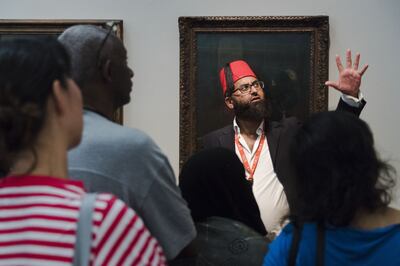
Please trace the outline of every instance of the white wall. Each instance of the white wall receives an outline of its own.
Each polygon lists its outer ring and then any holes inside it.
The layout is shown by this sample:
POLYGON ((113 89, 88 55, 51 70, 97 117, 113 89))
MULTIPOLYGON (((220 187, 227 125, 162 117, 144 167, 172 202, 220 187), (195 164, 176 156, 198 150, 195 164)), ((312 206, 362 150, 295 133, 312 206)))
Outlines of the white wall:
MULTIPOLYGON (((400 1, 396 0, 261 0, 236 1, 232 0, 203 0, 199 1, 187 0, 78 0, 63 1, 45 0, 0 0, 0 19, 122 19, 124 23, 124 37, 129 56, 129 63, 135 72, 132 102, 125 109, 125 122, 127 126, 139 128, 149 133, 167 154, 177 174, 178 172, 179 142, 179 43, 178 16, 224 16, 238 15, 242 16, 305 15, 328 15, 330 19, 330 78, 337 78, 334 57, 336 53, 343 55, 346 47, 362 53, 362 63, 367 62, 370 66, 363 81, 362 89, 368 102, 362 116, 370 125, 375 134, 377 147, 383 158, 388 158, 400 173, 400 142, 397 138, 400 134, 400 109, 397 105, 400 95, 400 89, 398 85, 400 56, 398 52, 400 30, 398 14, 400 14, 400 1)), ((338 99, 338 93, 330 92, 329 108, 334 108, 338 99)))

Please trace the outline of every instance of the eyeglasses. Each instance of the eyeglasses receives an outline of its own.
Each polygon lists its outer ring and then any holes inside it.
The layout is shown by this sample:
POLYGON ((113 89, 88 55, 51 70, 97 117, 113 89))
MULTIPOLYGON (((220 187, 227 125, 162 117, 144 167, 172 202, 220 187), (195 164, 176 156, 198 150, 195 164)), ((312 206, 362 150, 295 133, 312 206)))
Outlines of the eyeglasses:
POLYGON ((111 23, 106 24, 106 28, 108 28, 108 31, 105 37, 101 43, 98 50, 96 58, 98 68, 99 67, 100 67, 102 62, 101 61, 101 54, 104 47, 110 35, 114 30, 115 32, 115 26, 116 26, 115 22, 111 22, 111 23))
POLYGON ((232 93, 235 93, 236 91, 240 91, 241 94, 246 94, 250 92, 252 87, 256 89, 264 88, 264 82, 262 81, 256 80, 251 83, 243 84, 238 87, 239 88, 234 89, 232 93))

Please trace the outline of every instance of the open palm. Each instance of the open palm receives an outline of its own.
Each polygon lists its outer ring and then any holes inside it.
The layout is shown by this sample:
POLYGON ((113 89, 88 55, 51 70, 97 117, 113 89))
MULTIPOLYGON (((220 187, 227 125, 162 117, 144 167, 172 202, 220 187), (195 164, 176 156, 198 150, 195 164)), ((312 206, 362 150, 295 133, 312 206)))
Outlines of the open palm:
POLYGON ((346 68, 344 68, 341 61, 340 56, 336 55, 336 63, 338 68, 339 74, 339 79, 336 81, 329 81, 325 82, 325 85, 332 87, 339 91, 343 93, 354 97, 358 97, 359 91, 360 89, 361 79, 368 67, 366 64, 361 70, 358 71, 360 58, 360 54, 356 54, 354 65, 352 64, 351 51, 347 49, 346 54, 346 68))

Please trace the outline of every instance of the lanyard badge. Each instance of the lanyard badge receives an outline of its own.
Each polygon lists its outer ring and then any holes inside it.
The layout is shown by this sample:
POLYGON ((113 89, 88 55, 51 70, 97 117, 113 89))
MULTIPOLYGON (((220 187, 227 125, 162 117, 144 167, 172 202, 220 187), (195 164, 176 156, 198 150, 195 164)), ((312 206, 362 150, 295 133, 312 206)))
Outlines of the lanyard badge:
POLYGON ((264 133, 262 133, 260 141, 255 154, 255 158, 251 167, 247 159, 242 146, 239 142, 239 137, 237 132, 235 135, 235 144, 237 147, 239 151, 242 161, 244 167, 249 174, 249 177, 247 177, 247 180, 251 182, 253 181, 253 177, 259 160, 263 146, 265 141, 265 137, 264 133))

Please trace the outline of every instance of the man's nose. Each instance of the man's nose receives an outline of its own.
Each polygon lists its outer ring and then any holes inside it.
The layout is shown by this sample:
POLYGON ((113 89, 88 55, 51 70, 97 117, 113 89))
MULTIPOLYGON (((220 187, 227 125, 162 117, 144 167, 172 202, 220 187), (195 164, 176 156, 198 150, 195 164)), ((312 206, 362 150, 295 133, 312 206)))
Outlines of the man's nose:
POLYGON ((255 86, 251 86, 250 89, 250 93, 253 95, 257 95, 258 94, 258 90, 259 89, 255 88, 255 86))

